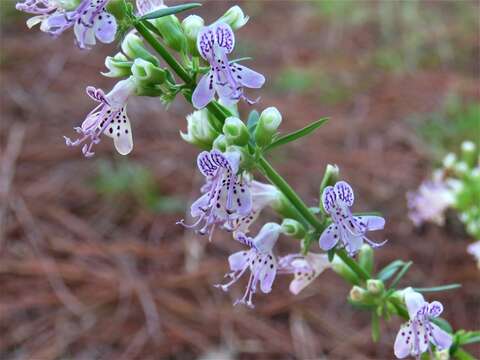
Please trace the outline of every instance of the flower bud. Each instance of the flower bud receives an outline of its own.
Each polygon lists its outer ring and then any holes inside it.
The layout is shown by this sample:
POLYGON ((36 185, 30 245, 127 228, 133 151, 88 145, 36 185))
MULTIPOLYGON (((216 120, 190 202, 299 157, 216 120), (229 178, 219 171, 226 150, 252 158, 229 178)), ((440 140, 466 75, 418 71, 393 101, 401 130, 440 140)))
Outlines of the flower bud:
POLYGON ((454 153, 448 153, 443 160, 443 167, 446 169, 452 169, 456 162, 457 161, 456 156, 454 153))
POLYGON ((130 32, 130 33, 126 35, 122 42, 121 46, 122 52, 130 58, 135 59, 140 58, 150 62, 153 64, 158 65, 159 63, 157 59, 152 55, 148 51, 144 46, 141 38, 134 34, 135 33, 130 32))
POLYGON ((373 295, 380 295, 384 290, 384 286, 383 281, 375 279, 368 279, 366 283, 368 292, 373 295))
POLYGON ((132 62, 128 60, 128 58, 123 54, 119 52, 115 56, 111 57, 112 56, 107 56, 105 60, 105 65, 109 72, 103 72, 102 75, 113 78, 118 77, 125 77, 131 75, 131 70, 132 62))
POLYGON ((278 128, 280 125, 282 120, 282 116, 280 112, 274 107, 270 107, 264 110, 263 110, 259 118, 257 125, 255 129, 255 138, 256 144, 260 147, 264 147, 269 145, 272 141, 273 137, 276 133, 278 128))
POLYGON ((197 43, 197 37, 199 32, 204 26, 204 20, 200 16, 194 15, 190 15, 182 21, 182 28, 186 37, 189 51, 193 55, 198 56, 197 43))
POLYGON ((437 360, 449 360, 450 358, 450 356, 449 349, 445 349, 443 350, 436 350, 434 354, 434 359, 437 360))
POLYGON ((166 71, 149 62, 139 58, 135 60, 133 66, 131 67, 131 71, 137 82, 143 86, 152 86, 159 85, 165 82, 166 78, 166 71))
POLYGON ((464 161, 470 168, 474 167, 478 159, 478 155, 476 147, 474 142, 468 141, 464 141, 461 146, 462 154, 462 161, 464 161))
POLYGON ((216 149, 222 152, 224 152, 227 150, 228 144, 228 143, 224 135, 222 134, 221 134, 213 141, 212 148, 215 149, 216 149))
POLYGON ((180 132, 182 139, 189 143, 190 143, 203 149, 208 150, 211 148, 214 141, 220 134, 213 128, 209 121, 208 116, 208 112, 205 110, 195 111, 186 117, 187 123, 187 133, 180 132))
POLYGON ((236 5, 227 10, 227 12, 218 19, 217 22, 223 22, 229 25, 233 30, 237 30, 244 26, 248 21, 249 17, 245 15, 242 9, 237 5, 236 5))
POLYGON ((288 219, 284 219, 281 225, 283 234, 299 239, 303 239, 305 237, 306 233, 304 226, 299 222, 293 219, 292 219, 286 218, 288 219))
POLYGON ((362 302, 366 297, 366 290, 360 287, 355 285, 355 287, 354 285, 350 291, 350 294, 349 294, 352 301, 357 302, 362 302))
MULTIPOLYGON (((335 165, 327 164, 322 181, 321 180, 320 190, 320 194, 322 194, 324 189, 328 186, 333 186, 339 179, 339 169, 337 165, 335 165)), ((321 203, 319 208, 323 209, 323 207, 321 203)))
POLYGON ((223 128, 223 132, 225 136, 227 141, 231 144, 240 146, 244 146, 248 143, 249 139, 249 133, 247 128, 245 124, 241 120, 236 117, 228 117, 225 121, 223 128))
POLYGON ((181 24, 177 17, 174 15, 169 15, 152 20, 152 24, 156 27, 161 34, 165 43, 171 48, 179 52, 186 51, 187 41, 185 34, 183 32, 181 24))
POLYGON ((372 247, 367 244, 363 244, 358 254, 359 265, 363 267, 369 274, 372 273, 373 269, 374 257, 374 252, 372 248, 372 247))

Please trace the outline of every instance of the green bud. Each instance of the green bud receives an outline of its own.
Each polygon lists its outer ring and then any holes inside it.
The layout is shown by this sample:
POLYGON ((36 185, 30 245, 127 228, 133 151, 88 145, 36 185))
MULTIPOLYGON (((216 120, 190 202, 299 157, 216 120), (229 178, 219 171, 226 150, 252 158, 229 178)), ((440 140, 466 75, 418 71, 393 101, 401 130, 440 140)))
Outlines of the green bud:
POLYGON ((364 301, 366 297, 367 294, 366 290, 356 285, 352 287, 352 288, 349 295, 351 300, 354 302, 358 302, 360 303, 364 301))
POLYGON ((224 152, 227 150, 228 144, 228 143, 225 136, 222 134, 215 139, 212 145, 212 148, 216 149, 222 152, 224 152))
POLYGON ((197 37, 199 32, 204 26, 204 20, 200 16, 194 15, 190 15, 182 21, 182 28, 186 37, 189 51, 193 55, 198 56, 197 43, 197 37))
POLYGON ((454 165, 454 169, 456 173, 460 175, 464 175, 469 171, 469 167, 467 163, 463 161, 459 161, 454 165))
MULTIPOLYGON (((337 165, 335 165, 327 164, 324 174, 323 178, 320 185, 320 194, 322 194, 324 189, 328 186, 333 186, 339 179, 339 169, 337 165)), ((320 203, 320 208, 323 209, 323 204, 320 203)))
POLYGON ((208 111, 204 109, 196 111, 186 117, 187 123, 187 133, 180 132, 180 134, 183 140, 194 145, 206 150, 208 150, 211 148, 214 141, 220 134, 212 127, 208 117, 208 111))
POLYGON ((245 15, 242 9, 237 5, 236 5, 232 7, 231 7, 227 12, 218 19, 217 22, 223 22, 229 25, 233 30, 237 30, 244 26, 248 21, 249 17, 245 15))
POLYGON ((380 295, 384 290, 384 285, 382 281, 381 280, 373 279, 368 279, 366 283, 368 292, 373 295, 380 295))
POLYGON ((249 139, 249 133, 247 128, 245 124, 241 120, 236 117, 228 117, 225 121, 223 128, 223 132, 228 142, 232 144, 240 146, 244 146, 248 143, 249 139))
POLYGON ((149 62, 142 59, 135 59, 133 66, 131 67, 131 71, 138 83, 144 86, 152 86, 159 85, 164 83, 166 79, 166 71, 149 62))
POLYGON ((181 23, 175 15, 170 15, 151 20, 152 24, 156 27, 161 34, 165 43, 171 48, 178 52, 182 52, 186 50, 187 43, 187 39, 182 29, 181 23))
POLYGON ((107 56, 105 60, 105 65, 109 72, 103 72, 102 75, 113 78, 118 77, 125 77, 131 75, 131 71, 132 61, 129 61, 127 57, 122 53, 118 52, 115 56, 111 57, 112 56, 107 56))
POLYGON ((274 107, 270 107, 264 110, 263 110, 259 118, 257 125, 255 129, 255 138, 256 144, 260 147, 264 147, 269 145, 272 141, 273 137, 276 133, 278 128, 282 121, 282 116, 280 112, 274 107))
POLYGON ((478 158, 477 151, 476 147, 474 142, 469 141, 464 141, 461 146, 462 154, 462 160, 471 168, 475 166, 478 158))
POLYGON ((158 65, 159 63, 157 59, 152 55, 148 51, 144 46, 141 38, 134 34, 135 33, 130 32, 130 33, 126 35, 122 42, 121 46, 122 52, 130 58, 135 59, 140 58, 150 62, 153 64, 158 65))
POLYGON ((305 237, 306 233, 304 226, 299 222, 293 219, 285 218, 287 219, 284 219, 281 225, 283 235, 284 234, 293 237, 297 239, 302 239, 305 237))
POLYGON ((360 250, 358 255, 359 265, 363 267, 369 274, 371 274, 373 270, 374 260, 374 252, 372 248, 372 247, 367 244, 363 244, 360 250))

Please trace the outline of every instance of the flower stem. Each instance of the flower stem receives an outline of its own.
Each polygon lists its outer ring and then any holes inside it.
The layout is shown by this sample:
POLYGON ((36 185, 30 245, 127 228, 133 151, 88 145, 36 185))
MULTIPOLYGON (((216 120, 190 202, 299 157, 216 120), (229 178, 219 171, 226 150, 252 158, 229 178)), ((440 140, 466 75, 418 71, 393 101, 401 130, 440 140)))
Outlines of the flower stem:
MULTIPOLYGON (((269 163, 263 156, 259 156, 258 161, 258 166, 268 178, 272 184, 276 186, 285 196, 306 221, 314 228, 316 232, 321 233, 324 229, 324 223, 315 216, 299 196, 286 181, 269 163)), ((178 76, 189 86, 192 92, 195 86, 194 80, 183 67, 168 51, 151 33, 145 25, 140 21, 134 25, 137 30, 157 53, 159 54, 178 76)), ((368 280, 370 277, 366 271, 352 259, 348 255, 344 249, 335 251, 344 262, 348 266, 363 280, 368 280)), ((221 128, 227 116, 231 116, 225 108, 219 105, 216 101, 212 101, 207 107, 208 111, 212 113, 213 116, 219 120, 220 124, 216 123, 212 124, 216 129, 221 128)), ((191 101, 191 91, 185 96, 190 103, 191 101)))

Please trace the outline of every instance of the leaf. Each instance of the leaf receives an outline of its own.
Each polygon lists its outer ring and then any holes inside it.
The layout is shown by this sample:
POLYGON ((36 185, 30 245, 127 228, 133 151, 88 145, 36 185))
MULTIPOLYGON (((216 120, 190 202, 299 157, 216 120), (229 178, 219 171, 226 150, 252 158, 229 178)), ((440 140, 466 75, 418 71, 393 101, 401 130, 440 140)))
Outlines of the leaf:
POLYGON ((328 250, 327 255, 328 253, 328 258, 329 262, 332 262, 334 258, 335 254, 335 248, 331 248, 333 249, 328 250))
POLYGON ((399 260, 395 260, 386 266, 377 274, 377 278, 383 281, 387 280, 393 276, 397 270, 405 264, 403 261, 399 260))
POLYGON ((390 286, 390 289, 395 289, 397 285, 399 282, 408 271, 411 266, 413 263, 414 262, 410 261, 406 263, 405 263, 400 271, 392 282, 390 286))
POLYGON ((434 323, 442 329, 450 334, 452 334, 453 330, 452 327, 448 321, 440 317, 436 317, 438 318, 432 318, 430 321, 434 323))
POLYGON ((175 6, 167 7, 148 13, 139 18, 139 20, 147 20, 154 19, 166 16, 171 15, 184 11, 192 9, 201 6, 201 4, 197 3, 191 3, 187 4, 184 4, 175 6))
POLYGON ((301 129, 280 137, 278 138, 265 148, 265 151, 268 151, 274 148, 288 143, 296 140, 310 134, 311 133, 326 123, 330 118, 322 118, 301 129))
POLYGON ((247 127, 249 131, 249 132, 253 132, 259 120, 259 116, 260 116, 257 110, 252 110, 249 115, 247 122, 247 127))
POLYGON ((460 284, 446 284, 448 285, 434 286, 436 287, 418 288, 413 288, 414 291, 419 292, 434 292, 451 290, 459 288, 463 285, 460 284))
POLYGON ((465 345, 476 343, 480 342, 480 331, 470 331, 460 335, 459 338, 458 342, 460 346, 465 345))

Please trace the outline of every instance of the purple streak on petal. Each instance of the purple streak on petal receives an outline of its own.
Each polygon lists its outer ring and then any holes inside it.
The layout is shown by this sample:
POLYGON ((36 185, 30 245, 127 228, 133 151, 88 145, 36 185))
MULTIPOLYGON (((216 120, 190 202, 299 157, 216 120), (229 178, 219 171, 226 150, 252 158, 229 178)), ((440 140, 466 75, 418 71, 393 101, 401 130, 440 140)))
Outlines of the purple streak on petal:
POLYGON ((438 317, 443 311, 443 305, 438 301, 434 301, 430 303, 428 309, 428 313, 430 317, 438 317))
POLYGON ((333 186, 328 186, 323 190, 322 197, 322 203, 324 208, 326 212, 330 213, 336 206, 337 196, 333 186))
POLYGON ((192 95, 192 102, 193 106, 197 109, 202 109, 212 101, 214 97, 215 93, 215 88, 213 83, 214 79, 213 78, 214 74, 211 71, 205 75, 203 75, 196 87, 192 95))
POLYGON ((350 207, 353 205, 354 201, 354 195, 353 190, 349 184, 344 181, 340 181, 335 184, 335 191, 338 199, 344 203, 346 205, 350 207))
POLYGON ((232 52, 235 44, 235 37, 233 32, 231 28, 228 24, 224 23, 219 23, 212 25, 215 36, 215 40, 217 45, 225 50, 227 54, 232 52))
POLYGON ((417 312, 422 309, 422 308, 426 303, 422 295, 421 294, 414 291, 408 291, 405 295, 405 302, 409 313, 410 319, 414 319, 417 315, 417 312))

